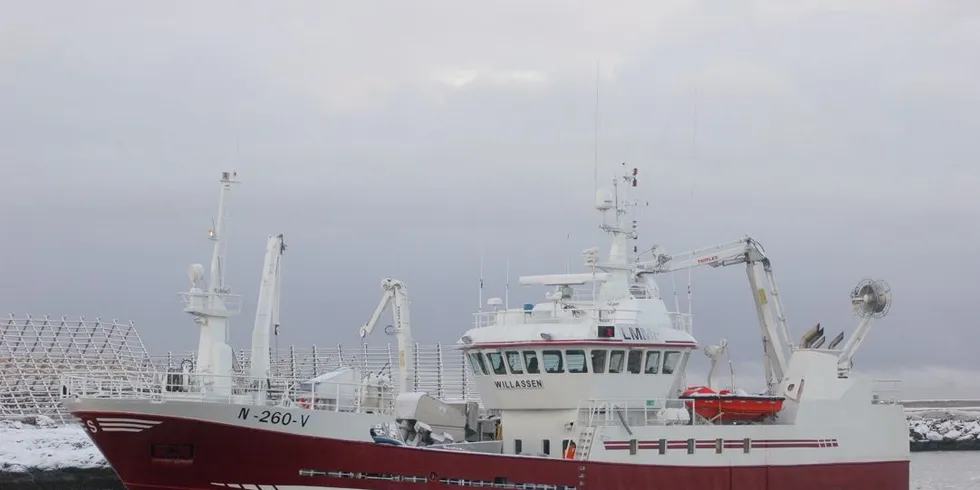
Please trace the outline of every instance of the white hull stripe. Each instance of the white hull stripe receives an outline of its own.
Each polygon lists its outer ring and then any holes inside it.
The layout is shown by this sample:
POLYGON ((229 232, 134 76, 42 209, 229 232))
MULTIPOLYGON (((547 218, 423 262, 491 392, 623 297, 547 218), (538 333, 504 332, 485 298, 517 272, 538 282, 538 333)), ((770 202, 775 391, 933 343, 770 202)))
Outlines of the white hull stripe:
POLYGON ((161 421, 131 418, 104 417, 98 417, 94 419, 98 426, 98 429, 105 432, 140 432, 152 428, 161 423, 161 421))
POLYGON ((280 490, 276 485, 263 485, 234 483, 229 483, 211 482, 210 484, 214 486, 246 490, 280 490))
POLYGON ((146 425, 156 425, 161 423, 161 421, 144 419, 130 418, 106 417, 97 417, 96 420, 100 422, 117 423, 128 423, 146 425))

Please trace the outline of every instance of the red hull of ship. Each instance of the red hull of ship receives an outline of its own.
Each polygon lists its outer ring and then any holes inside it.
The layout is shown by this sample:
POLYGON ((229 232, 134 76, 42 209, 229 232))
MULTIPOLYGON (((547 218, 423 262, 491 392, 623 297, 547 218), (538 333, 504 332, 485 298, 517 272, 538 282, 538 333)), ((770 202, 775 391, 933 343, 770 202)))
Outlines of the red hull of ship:
MULTIPOLYGON (((153 417, 165 421, 165 427, 130 433, 95 433, 90 435, 130 490, 212 490, 224 486, 257 485, 263 490, 287 486, 313 486, 389 490, 485 486, 490 482, 542 485, 535 488, 565 489, 636 490, 656 488, 702 490, 907 490, 910 486, 908 461, 786 466, 731 467, 671 466, 591 462, 417 449, 291 434, 181 418, 153 417)), ((75 413, 84 420, 121 415, 121 413, 75 413)))

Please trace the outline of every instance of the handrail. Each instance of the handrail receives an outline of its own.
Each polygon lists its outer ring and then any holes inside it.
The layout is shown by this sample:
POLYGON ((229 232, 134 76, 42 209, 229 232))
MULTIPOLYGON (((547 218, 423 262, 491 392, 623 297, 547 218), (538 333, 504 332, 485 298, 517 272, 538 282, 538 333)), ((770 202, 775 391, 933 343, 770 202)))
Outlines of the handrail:
POLYGON ((143 399, 157 402, 176 401, 239 404, 347 412, 393 413, 395 393, 390 388, 354 383, 327 380, 314 383, 310 380, 294 378, 258 378, 249 376, 189 375, 170 373, 159 373, 149 376, 145 373, 121 372, 109 376, 105 374, 70 373, 61 376, 62 398, 143 399))
POLYGON ((577 410, 579 424, 590 427, 622 425, 629 431, 631 426, 670 425, 692 425, 701 423, 699 417, 695 417, 693 408, 697 401, 692 399, 644 398, 612 398, 608 399, 584 399, 579 402, 577 410))

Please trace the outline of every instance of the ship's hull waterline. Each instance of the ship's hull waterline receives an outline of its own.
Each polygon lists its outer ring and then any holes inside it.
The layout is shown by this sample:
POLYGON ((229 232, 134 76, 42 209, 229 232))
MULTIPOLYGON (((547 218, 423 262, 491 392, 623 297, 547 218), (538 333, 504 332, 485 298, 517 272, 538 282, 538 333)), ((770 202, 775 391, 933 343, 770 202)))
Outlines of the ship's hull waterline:
MULTIPOLYGON (((310 435, 176 416, 103 411, 74 411, 129 490, 211 490, 221 488, 276 490, 303 488, 407 489, 473 487, 565 490, 595 488, 604 490, 666 488, 673 490, 785 490, 908 490, 909 461, 888 461, 758 466, 666 465, 599 462, 393 446, 371 442, 310 435)), ((828 441, 768 441, 769 446, 788 451, 834 444, 828 441)), ((739 454, 741 449, 725 448, 739 454)))

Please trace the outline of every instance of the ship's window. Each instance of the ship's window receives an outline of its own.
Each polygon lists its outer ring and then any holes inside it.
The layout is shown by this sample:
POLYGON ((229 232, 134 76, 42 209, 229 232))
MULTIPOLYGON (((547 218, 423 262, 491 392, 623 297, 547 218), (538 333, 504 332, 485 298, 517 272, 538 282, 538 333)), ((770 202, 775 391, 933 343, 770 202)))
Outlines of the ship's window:
POLYGON ((192 461, 194 458, 194 446, 187 444, 153 444, 151 447, 151 459, 158 459, 176 461, 192 461))
POLYGON ((588 373, 588 369, 586 361, 585 350, 566 350, 566 356, 568 367, 568 373, 588 373))
POLYGON ((606 365, 607 351, 605 350, 591 350, 592 369, 593 373, 604 373, 606 365))
POLYGON ((664 358, 663 371, 662 369, 663 374, 673 374, 680 360, 681 353, 676 351, 665 352, 664 358))
POLYGON ((494 373, 498 375, 503 375, 507 374, 502 355, 498 352, 487 352, 486 355, 490 363, 490 366, 494 373))
POLYGON ((485 374, 480 367, 482 360, 478 354, 474 353, 470 353, 469 356, 470 364, 474 374, 479 375, 485 374))
POLYGON ((507 360, 510 370, 512 374, 523 374, 523 363, 521 359, 520 353, 516 351, 507 351, 506 354, 507 360))
POLYGON ((660 351, 648 351, 647 355, 645 373, 648 374, 656 374, 659 372, 660 362, 660 351))
POLYGON ((514 454, 518 454, 518 455, 522 453, 522 440, 520 439, 515 439, 514 444, 514 454))
POLYGON ((546 455, 550 455, 550 441, 549 439, 545 439, 543 440, 542 441, 542 453, 546 455))
POLYGON ((546 373, 550 373, 552 374, 565 372, 564 371, 561 351, 557 350, 546 350, 542 352, 543 363, 546 373))
POLYGON ((637 374, 641 372, 642 368, 643 354, 643 350, 630 350, 628 356, 627 365, 627 369, 630 373, 637 374))
POLYGON ((623 366, 625 354, 624 351, 619 350, 615 350, 610 353, 609 371, 607 372, 612 373, 621 373, 623 369, 623 366))
POLYGON ((536 351, 523 351, 523 354, 526 365, 526 369, 528 374, 540 374, 540 369, 538 365, 538 360, 536 351))
POLYGON ((487 375, 488 371, 484 362, 483 358, 480 354, 476 353, 471 353, 470 356, 471 361, 471 365, 473 365, 474 372, 478 374, 487 375))

